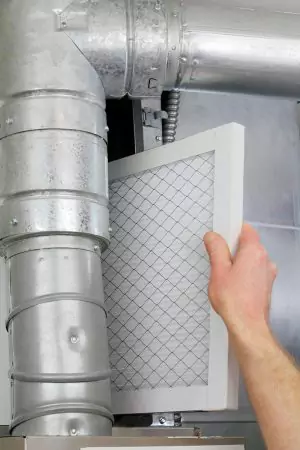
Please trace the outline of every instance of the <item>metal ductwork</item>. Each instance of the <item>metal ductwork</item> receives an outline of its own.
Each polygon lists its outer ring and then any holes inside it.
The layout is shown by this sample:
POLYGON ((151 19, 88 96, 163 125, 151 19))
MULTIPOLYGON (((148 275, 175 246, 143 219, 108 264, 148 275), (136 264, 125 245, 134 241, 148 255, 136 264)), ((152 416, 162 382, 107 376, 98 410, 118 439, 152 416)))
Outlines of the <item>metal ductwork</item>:
POLYGON ((300 2, 288 0, 283 7, 280 0, 262 2, 255 0, 84 0, 2 0, 0 14, 0 236, 2 253, 5 258, 10 288, 8 300, 9 314, 7 321, 11 350, 12 410, 11 433, 24 435, 111 434, 110 388, 107 337, 101 271, 101 251, 109 244, 109 232, 105 97, 122 97, 126 92, 135 97, 160 96, 163 90, 184 89, 242 92, 300 97, 300 2))

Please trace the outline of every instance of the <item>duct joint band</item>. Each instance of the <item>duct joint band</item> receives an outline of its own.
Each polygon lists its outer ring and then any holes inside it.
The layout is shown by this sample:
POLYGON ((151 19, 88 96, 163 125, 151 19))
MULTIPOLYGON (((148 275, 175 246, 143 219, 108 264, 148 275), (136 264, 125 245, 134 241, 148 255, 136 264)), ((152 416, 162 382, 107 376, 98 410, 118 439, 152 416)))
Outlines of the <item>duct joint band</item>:
POLYGON ((28 301, 24 302, 24 304, 18 306, 13 309, 8 316, 6 322, 6 328, 8 332, 10 323, 16 316, 20 314, 24 311, 42 304, 55 302, 62 301, 76 301, 88 303, 93 304, 101 308, 104 312, 107 317, 107 313, 103 304, 99 303, 99 300, 91 298, 83 297, 79 294, 73 293, 68 294, 64 294, 57 297, 57 295, 47 295, 39 297, 36 297, 28 301))
POLYGON ((1 106, 0 111, 0 140, 4 138, 12 135, 30 131, 55 129, 80 131, 92 134, 98 136, 107 141, 107 132, 105 111, 104 106, 101 102, 97 102, 79 92, 77 93, 65 91, 61 92, 56 90, 45 91, 40 94, 31 94, 25 93, 12 97, 1 106))
POLYGON ((113 415, 110 412, 105 406, 90 404, 80 403, 76 403, 72 404, 71 403, 67 404, 47 405, 37 408, 28 414, 28 412, 21 415, 15 417, 11 424, 9 428, 10 434, 13 429, 25 422, 41 417, 49 415, 69 413, 82 413, 98 415, 108 419, 113 423, 114 421, 113 415))
POLYGON ((77 374, 73 373, 69 374, 48 373, 40 374, 32 374, 19 371, 16 371, 12 369, 9 373, 10 379, 19 381, 23 382, 42 383, 75 383, 96 382, 110 379, 111 371, 99 371, 88 374, 83 373, 81 374, 77 374))

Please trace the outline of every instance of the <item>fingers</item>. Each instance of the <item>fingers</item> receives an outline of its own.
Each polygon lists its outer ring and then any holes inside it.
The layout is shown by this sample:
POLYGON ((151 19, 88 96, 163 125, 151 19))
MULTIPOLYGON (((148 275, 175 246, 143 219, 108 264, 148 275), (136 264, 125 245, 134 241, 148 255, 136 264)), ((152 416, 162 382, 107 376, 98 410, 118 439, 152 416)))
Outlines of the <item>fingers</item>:
POLYGON ((277 275, 278 270, 276 265, 271 261, 267 252, 263 245, 261 244, 259 235, 253 227, 248 224, 244 224, 240 236, 238 249, 233 262, 242 261, 243 259, 243 264, 247 262, 249 264, 253 264, 257 265, 258 263, 263 264, 261 263, 267 264, 269 274, 272 281, 274 281, 277 275))
POLYGON ((271 275, 272 279, 275 280, 278 274, 278 270, 277 265, 272 262, 270 263, 271 275))
POLYGON ((261 244, 259 235, 255 229, 250 225, 244 222, 239 239, 237 250, 234 257, 234 262, 238 261, 241 258, 246 257, 245 253, 251 252, 252 254, 255 247, 256 252, 260 252, 263 248, 261 244))
POLYGON ((204 239, 204 243, 208 254, 210 259, 211 266, 211 270, 212 278, 222 276, 226 274, 232 265, 231 254, 227 244, 225 240, 218 234, 213 232, 210 232, 205 235, 204 239))
POLYGON ((239 240, 239 248, 243 247, 250 244, 260 244, 260 239, 259 235, 255 229, 250 225, 246 223, 244 223, 242 228, 239 240))

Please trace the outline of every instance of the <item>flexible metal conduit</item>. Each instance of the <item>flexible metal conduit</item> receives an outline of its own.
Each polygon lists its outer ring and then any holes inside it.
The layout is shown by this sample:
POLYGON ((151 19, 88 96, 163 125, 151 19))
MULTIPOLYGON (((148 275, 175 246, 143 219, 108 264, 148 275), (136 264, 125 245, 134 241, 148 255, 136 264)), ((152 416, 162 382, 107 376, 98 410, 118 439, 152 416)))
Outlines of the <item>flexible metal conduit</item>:
POLYGON ((7 323, 11 348, 12 412, 11 433, 24 435, 111 434, 111 423, 108 351, 101 271, 101 252, 109 243, 108 196, 105 97, 121 97, 127 92, 134 97, 160 96, 164 89, 198 89, 278 95, 300 97, 300 6, 298 0, 266 0, 262 3, 256 0, 77 0, 1 0, 0 16, 0 241, 10 279, 8 296, 9 312, 7 323))
POLYGON ((168 93, 168 97, 166 102, 166 106, 165 108, 168 115, 167 119, 163 119, 163 144, 173 143, 176 139, 176 132, 178 124, 179 115, 180 109, 180 103, 181 91, 177 90, 172 90, 168 93))

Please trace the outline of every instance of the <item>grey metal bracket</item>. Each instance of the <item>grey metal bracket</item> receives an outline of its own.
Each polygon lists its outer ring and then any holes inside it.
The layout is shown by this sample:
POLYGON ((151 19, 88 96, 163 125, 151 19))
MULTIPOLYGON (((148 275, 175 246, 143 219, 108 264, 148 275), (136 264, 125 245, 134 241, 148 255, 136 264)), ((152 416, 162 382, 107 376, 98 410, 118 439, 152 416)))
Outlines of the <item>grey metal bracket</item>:
POLYGON ((153 414, 152 417, 152 422, 151 426, 154 427, 180 427, 181 425, 181 414, 179 413, 163 413, 159 414, 153 414))

